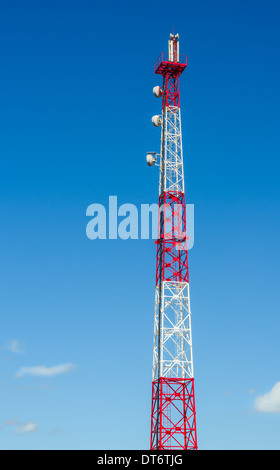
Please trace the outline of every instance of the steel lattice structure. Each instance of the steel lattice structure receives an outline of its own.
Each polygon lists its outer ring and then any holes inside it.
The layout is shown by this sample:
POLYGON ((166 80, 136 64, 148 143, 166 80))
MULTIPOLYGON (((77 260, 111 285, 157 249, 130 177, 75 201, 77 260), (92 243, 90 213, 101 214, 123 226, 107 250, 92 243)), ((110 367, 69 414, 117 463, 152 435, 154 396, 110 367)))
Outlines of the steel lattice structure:
POLYGON ((188 261, 186 227, 185 195, 180 104, 179 77, 187 65, 187 58, 179 56, 179 37, 171 34, 169 42, 169 54, 161 54, 155 66, 155 73, 163 76, 163 86, 154 88, 154 95, 162 98, 162 114, 151 118, 156 127, 161 126, 161 150, 159 156, 155 152, 147 154, 147 163, 151 165, 157 163, 160 170, 159 199, 159 230, 157 242, 157 256, 153 356, 151 435, 150 448, 159 450, 170 449, 197 449, 197 440, 193 364, 188 261))

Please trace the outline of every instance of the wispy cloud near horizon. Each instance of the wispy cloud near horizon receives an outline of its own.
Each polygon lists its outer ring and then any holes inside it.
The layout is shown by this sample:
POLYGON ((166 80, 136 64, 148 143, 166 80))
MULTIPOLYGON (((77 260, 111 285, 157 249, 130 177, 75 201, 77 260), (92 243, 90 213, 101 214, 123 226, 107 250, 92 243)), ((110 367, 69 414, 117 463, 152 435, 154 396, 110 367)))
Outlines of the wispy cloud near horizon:
POLYGON ((20 434, 20 435, 37 432, 38 431, 38 427, 36 423, 30 421, 25 424, 21 423, 18 423, 16 428, 14 429, 13 433, 16 434, 20 434))
POLYGON ((42 366, 26 367, 21 367, 17 373, 16 372, 16 377, 20 378, 24 376, 48 377, 51 377, 68 373, 77 367, 75 365, 71 363, 66 363, 68 364, 63 364, 55 366, 49 367, 42 366))
POLYGON ((13 433, 14 434, 22 435, 25 434, 36 432, 38 431, 38 428, 37 423, 33 422, 34 421, 29 421, 25 423, 19 422, 17 418, 16 419, 12 419, 8 420, 2 425, 0 426, 0 430, 2 430, 6 428, 6 427, 10 427, 14 428, 13 433))
POLYGON ((1 349, 7 351, 11 352, 15 354, 22 354, 25 352, 23 348, 24 344, 21 342, 17 340, 9 340, 11 341, 7 341, 7 343, 2 346, 1 349))

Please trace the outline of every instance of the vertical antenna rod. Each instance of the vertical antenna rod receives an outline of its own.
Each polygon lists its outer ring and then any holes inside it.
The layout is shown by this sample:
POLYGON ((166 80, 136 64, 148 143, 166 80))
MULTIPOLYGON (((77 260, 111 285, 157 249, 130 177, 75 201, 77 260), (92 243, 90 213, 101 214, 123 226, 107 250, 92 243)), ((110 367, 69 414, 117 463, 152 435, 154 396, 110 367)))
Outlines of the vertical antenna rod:
POLYGON ((187 65, 187 58, 179 55, 179 35, 170 34, 168 54, 162 53, 155 65, 155 73, 163 76, 163 86, 154 87, 153 92, 155 96, 162 99, 162 115, 153 116, 152 121, 156 127, 161 126, 161 150, 159 156, 153 151, 146 156, 149 167, 157 163, 160 170, 159 193, 159 227, 157 245, 156 283, 154 329, 151 428, 150 448, 159 450, 172 449, 197 450, 197 439, 193 365, 188 263, 184 177, 179 86, 179 77, 187 65))

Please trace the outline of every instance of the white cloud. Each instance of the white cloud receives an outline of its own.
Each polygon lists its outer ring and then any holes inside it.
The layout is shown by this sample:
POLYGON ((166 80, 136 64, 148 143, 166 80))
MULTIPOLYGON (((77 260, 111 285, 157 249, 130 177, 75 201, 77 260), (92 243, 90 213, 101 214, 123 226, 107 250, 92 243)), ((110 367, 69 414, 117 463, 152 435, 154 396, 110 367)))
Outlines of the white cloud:
POLYGON ((4 346, 3 345, 1 349, 11 352, 15 354, 22 354, 24 353, 24 349, 22 348, 23 344, 17 340, 10 340, 4 346))
POLYGON ((280 413, 280 382, 279 380, 273 387, 270 392, 267 393, 261 396, 259 396, 255 398, 254 407, 255 411, 263 413, 280 413))
POLYGON ((16 354, 20 354, 24 353, 24 351, 21 346, 21 344, 20 342, 16 340, 12 340, 10 343, 10 351, 16 354))
POLYGON ((25 424, 21 423, 18 423, 17 426, 13 432, 15 433, 13 434, 25 434, 32 433, 38 431, 38 428, 36 423, 30 421, 25 424))
POLYGON ((42 377, 50 377, 67 373, 74 369, 76 367, 71 363, 67 363, 69 364, 64 364, 56 366, 50 367, 41 366, 29 367, 21 367, 19 371, 16 374, 17 377, 22 377, 28 375, 42 377))
POLYGON ((16 419, 12 419, 8 420, 2 425, 0 426, 0 430, 2 430, 6 428, 6 427, 10 427, 14 428, 13 433, 16 434, 26 434, 30 433, 35 432, 38 430, 37 423, 30 421, 26 423, 23 423, 19 422, 17 418, 16 419))

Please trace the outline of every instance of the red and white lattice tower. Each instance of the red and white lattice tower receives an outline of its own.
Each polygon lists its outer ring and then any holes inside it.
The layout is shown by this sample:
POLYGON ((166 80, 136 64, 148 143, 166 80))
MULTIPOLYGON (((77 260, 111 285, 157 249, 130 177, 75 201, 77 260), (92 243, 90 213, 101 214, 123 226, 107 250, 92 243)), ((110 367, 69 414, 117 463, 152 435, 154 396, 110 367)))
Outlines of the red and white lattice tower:
POLYGON ((163 76, 163 86, 154 87, 154 95, 162 100, 162 115, 153 116, 152 121, 156 127, 161 126, 161 151, 159 155, 154 152, 147 153, 147 162, 150 167, 155 163, 159 166, 160 172, 159 199, 159 229, 157 242, 157 257, 153 357, 152 403, 151 420, 151 435, 150 448, 159 450, 176 449, 197 449, 197 439, 192 344, 190 300, 186 226, 186 214, 182 143, 179 85, 179 77, 187 65, 187 58, 179 55, 179 36, 171 34, 169 42, 169 52, 160 56, 155 66, 155 73, 163 76))

